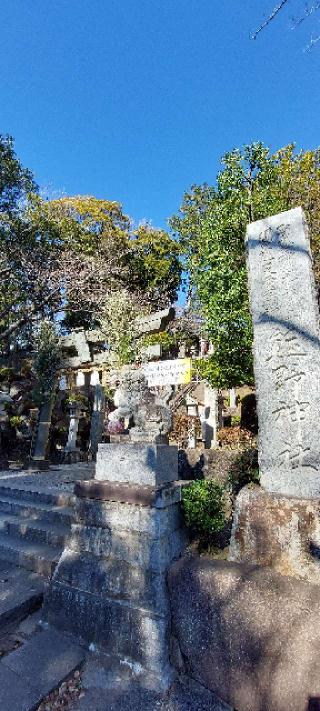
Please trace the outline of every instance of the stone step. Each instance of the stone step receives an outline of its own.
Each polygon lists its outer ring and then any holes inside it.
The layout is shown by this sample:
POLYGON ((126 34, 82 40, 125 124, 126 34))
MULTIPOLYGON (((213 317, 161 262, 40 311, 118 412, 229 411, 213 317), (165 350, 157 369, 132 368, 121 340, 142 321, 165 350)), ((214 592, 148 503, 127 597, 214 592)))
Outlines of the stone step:
POLYGON ((44 544, 18 538, 1 533, 0 536, 0 559, 36 572, 47 577, 51 577, 61 554, 61 548, 52 547, 44 544))
POLYGON ((72 507, 66 506, 57 506, 46 503, 38 503, 31 501, 19 500, 10 496, 0 496, 0 514, 6 514, 18 516, 22 519, 50 521, 57 523, 62 523, 67 526, 70 526, 73 520, 74 511, 72 507))
POLYGON ((19 568, 5 561, 0 561, 0 629, 1 633, 10 626, 18 623, 36 610, 41 606, 43 598, 44 578, 36 573, 19 568))
POLYGON ((77 498, 68 492, 55 492, 57 493, 46 491, 36 490, 32 488, 28 488, 12 486, 6 486, 0 485, 0 500, 8 498, 20 501, 21 500, 34 503, 41 504, 43 503, 52 506, 73 506, 77 498))
POLYGON ((64 636, 51 629, 44 629, 33 636, 23 645, 3 658, 0 663, 0 711, 35 711, 42 699, 55 689, 77 669, 82 666, 85 656, 84 651, 75 640, 64 636))
POLYGON ((51 545, 55 547, 63 548, 70 533, 70 527, 62 524, 38 520, 34 520, 22 519, 18 516, 10 516, 7 514, 0 514, 0 532, 13 537, 51 545))

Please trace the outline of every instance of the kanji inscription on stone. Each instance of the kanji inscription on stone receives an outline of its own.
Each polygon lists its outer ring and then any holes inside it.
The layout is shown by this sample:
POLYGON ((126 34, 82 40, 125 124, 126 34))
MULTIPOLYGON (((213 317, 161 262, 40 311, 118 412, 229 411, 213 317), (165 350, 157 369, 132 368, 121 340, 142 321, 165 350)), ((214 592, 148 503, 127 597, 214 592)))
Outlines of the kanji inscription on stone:
POLYGON ((246 239, 249 291, 254 330, 254 362, 259 428, 259 460, 262 485, 268 490, 294 496, 309 497, 320 496, 320 373, 319 318, 307 225, 301 207, 249 224, 246 239))

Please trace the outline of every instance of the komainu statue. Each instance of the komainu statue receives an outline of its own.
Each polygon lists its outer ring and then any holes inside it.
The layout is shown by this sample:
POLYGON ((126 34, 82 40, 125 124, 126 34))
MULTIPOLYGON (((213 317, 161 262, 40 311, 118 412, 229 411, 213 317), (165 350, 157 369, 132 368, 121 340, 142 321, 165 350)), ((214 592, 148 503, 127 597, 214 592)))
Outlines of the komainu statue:
POLYGON ((127 366, 121 370, 120 381, 114 395, 114 401, 116 408, 109 416, 109 433, 120 431, 116 424, 122 422, 128 427, 131 442, 145 442, 168 443, 168 435, 172 428, 172 418, 171 411, 163 401, 149 389, 146 378, 142 370, 127 366))

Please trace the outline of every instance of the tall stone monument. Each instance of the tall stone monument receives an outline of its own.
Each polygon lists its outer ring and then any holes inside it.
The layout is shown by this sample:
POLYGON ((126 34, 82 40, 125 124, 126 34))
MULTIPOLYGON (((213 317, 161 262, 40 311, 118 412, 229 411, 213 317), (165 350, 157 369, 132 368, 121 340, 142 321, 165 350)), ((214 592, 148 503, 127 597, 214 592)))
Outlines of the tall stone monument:
POLYGON ((246 489, 240 493, 236 509, 231 546, 231 559, 250 561, 274 566, 280 571, 312 578, 315 573, 320 578, 315 552, 320 541, 320 531, 317 513, 320 495, 320 373, 319 318, 307 225, 300 207, 251 224, 248 228, 246 241, 250 299, 254 331, 254 363, 259 429, 259 465, 262 489, 253 491, 246 489))
POLYGON ((103 430, 105 410, 105 399, 106 401, 104 390, 101 384, 99 383, 94 385, 94 394, 93 407, 91 416, 90 439, 89 451, 94 461, 97 455, 98 445, 101 440, 103 430))
POLYGON ((170 612, 166 576, 167 569, 173 560, 179 557, 187 542, 180 511, 181 487, 178 481, 178 449, 166 443, 171 421, 170 411, 148 390, 142 371, 125 371, 117 415, 128 414, 130 421, 129 433, 123 435, 123 440, 99 445, 95 478, 90 481, 76 483, 76 521, 72 526, 71 537, 61 557, 46 595, 44 613, 49 623, 79 636, 102 651, 110 661, 115 660, 120 669, 131 669, 133 676, 139 678, 141 683, 154 688, 167 688, 171 684, 173 673, 169 658, 170 612))
POLYGON ((49 469, 50 462, 47 456, 52 415, 54 404, 54 398, 55 396, 54 391, 51 393, 47 393, 47 396, 45 400, 42 404, 39 411, 36 435, 34 445, 28 468, 37 471, 49 469))

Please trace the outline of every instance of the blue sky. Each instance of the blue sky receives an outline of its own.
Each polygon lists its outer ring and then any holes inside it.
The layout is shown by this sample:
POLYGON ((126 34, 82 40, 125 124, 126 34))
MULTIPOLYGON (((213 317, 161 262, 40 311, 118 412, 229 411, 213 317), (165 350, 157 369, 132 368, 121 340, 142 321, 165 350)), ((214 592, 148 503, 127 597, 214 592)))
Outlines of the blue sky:
POLYGON ((250 140, 262 140, 276 149, 293 140, 301 148, 314 148, 320 144, 319 127, 320 91, 320 45, 311 52, 303 52, 312 29, 310 22, 293 31, 289 30, 290 16, 302 0, 291 0, 291 6, 255 41, 249 41, 249 31, 255 28, 275 3, 269 0, 65 0, 3 0, 0 11, 1 42, 0 47, 0 132, 14 135, 17 152, 24 164, 32 169, 39 184, 67 194, 88 194, 122 201, 126 212, 136 221, 149 218, 155 226, 165 226, 167 217, 178 209, 184 191, 193 183, 214 182, 221 154, 250 140))

